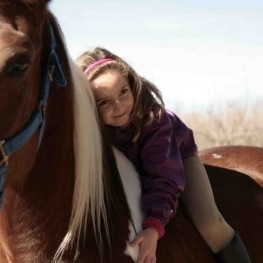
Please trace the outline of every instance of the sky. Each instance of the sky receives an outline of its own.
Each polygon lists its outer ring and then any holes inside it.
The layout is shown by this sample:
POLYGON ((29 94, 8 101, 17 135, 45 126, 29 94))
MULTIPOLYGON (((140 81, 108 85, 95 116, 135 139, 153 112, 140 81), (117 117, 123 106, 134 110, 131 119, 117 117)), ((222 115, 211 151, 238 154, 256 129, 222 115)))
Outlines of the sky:
POLYGON ((58 20, 64 34, 68 49, 73 58, 77 58, 84 51, 93 49, 97 46, 106 48, 125 59, 140 75, 155 83, 162 93, 167 107, 183 111, 192 111, 205 109, 211 105, 223 105, 234 100, 240 103, 252 103, 256 100, 263 100, 263 0, 224 0, 218 1, 190 0, 75 0, 53 0, 49 7, 58 20))

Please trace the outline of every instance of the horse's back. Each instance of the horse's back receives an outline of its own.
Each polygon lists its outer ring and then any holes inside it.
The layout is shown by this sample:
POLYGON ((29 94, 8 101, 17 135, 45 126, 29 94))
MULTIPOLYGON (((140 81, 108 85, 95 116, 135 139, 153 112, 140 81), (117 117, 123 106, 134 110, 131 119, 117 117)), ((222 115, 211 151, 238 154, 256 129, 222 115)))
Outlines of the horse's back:
POLYGON ((203 150, 199 154, 204 164, 224 168, 234 170, 240 172, 249 176, 259 184, 263 188, 263 148, 251 146, 222 146, 220 147, 215 147, 203 150))

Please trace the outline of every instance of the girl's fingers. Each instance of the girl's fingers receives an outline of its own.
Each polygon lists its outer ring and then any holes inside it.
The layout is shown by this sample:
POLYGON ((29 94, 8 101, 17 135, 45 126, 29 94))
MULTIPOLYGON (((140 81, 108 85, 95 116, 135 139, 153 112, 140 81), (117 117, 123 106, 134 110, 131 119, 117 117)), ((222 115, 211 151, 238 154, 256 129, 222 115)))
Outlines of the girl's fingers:
POLYGON ((136 237, 135 238, 132 242, 131 240, 130 245, 132 246, 136 246, 140 244, 142 240, 141 236, 139 235, 136 237))
POLYGON ((151 263, 149 262, 148 262, 146 257, 144 255, 140 255, 138 259, 138 262, 136 263, 151 263))
POLYGON ((151 256, 147 255, 149 256, 143 256, 140 258, 139 258, 137 263, 156 263, 156 257, 155 256, 151 256))

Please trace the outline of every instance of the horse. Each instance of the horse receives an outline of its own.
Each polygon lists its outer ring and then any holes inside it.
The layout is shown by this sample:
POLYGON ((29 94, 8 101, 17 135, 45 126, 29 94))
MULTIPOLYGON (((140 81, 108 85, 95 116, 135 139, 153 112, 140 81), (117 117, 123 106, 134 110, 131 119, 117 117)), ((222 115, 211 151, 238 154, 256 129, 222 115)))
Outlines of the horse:
MULTIPOLYGON (((129 242, 141 229, 143 214, 140 208, 140 182, 137 172, 129 161, 117 150, 112 148, 100 126, 93 96, 87 87, 87 81, 68 54, 61 30, 55 17, 48 8, 49 0, 0 0, 0 140, 0 197, 1 201, 0 220, 0 262, 5 263, 96 262, 109 263, 114 262, 123 263, 136 262, 139 247, 129 247, 129 242)), ((218 205, 224 216, 241 235, 248 249, 252 262, 258 263, 263 261, 261 250, 263 242, 261 219, 263 215, 262 202, 263 198, 262 187, 245 174, 224 168, 206 165, 218 205)), ((216 262, 214 256, 194 227, 180 202, 177 216, 168 223, 165 236, 159 241, 157 252, 157 263, 178 262, 216 262)), ((252 162, 254 156, 248 154, 246 163, 252 162)))

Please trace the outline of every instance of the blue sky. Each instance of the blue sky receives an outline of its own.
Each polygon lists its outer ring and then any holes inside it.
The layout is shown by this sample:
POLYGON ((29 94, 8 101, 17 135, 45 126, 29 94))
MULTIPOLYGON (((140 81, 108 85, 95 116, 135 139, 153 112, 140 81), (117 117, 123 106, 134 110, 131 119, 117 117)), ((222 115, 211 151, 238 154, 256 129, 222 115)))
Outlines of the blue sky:
POLYGON ((263 96, 263 1, 248 0, 230 1, 200 1, 136 0, 132 1, 80 0, 71 1, 67 0, 54 0, 50 7, 61 25, 70 52, 74 59, 85 50, 100 46, 107 48, 121 56, 134 67, 136 71, 156 84, 162 92, 166 103, 168 107, 184 111, 203 108, 212 103, 218 104, 230 101, 234 99, 244 103, 250 102, 263 96))

